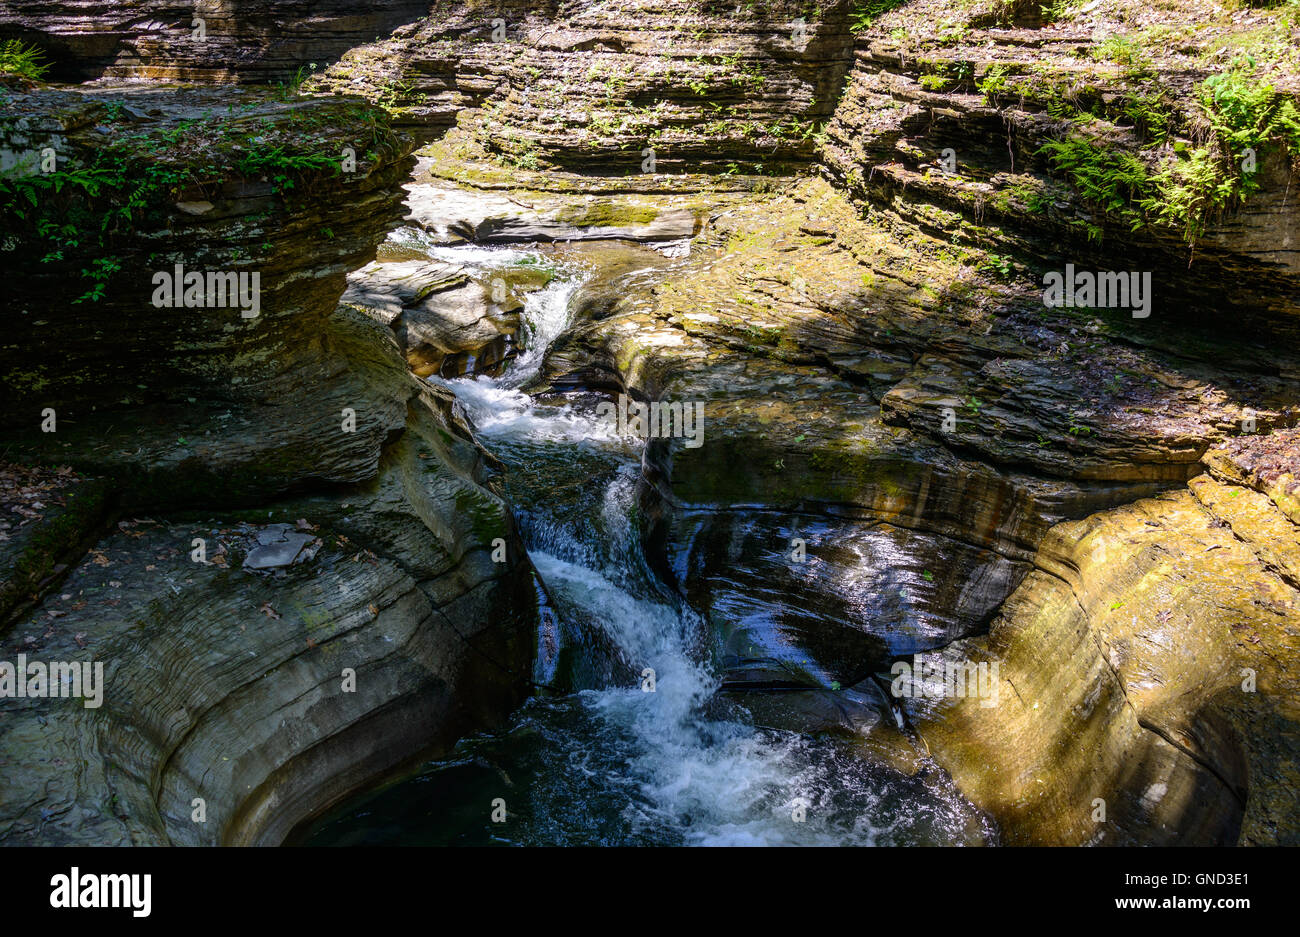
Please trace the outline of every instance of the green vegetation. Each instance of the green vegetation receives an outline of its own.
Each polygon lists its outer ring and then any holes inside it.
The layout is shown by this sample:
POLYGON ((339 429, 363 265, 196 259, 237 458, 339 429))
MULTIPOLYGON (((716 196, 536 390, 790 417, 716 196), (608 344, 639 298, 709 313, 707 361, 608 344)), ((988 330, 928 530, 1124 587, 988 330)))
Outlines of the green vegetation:
POLYGON ((0 43, 0 74, 11 74, 32 80, 41 80, 50 67, 48 63, 42 63, 43 53, 37 46, 29 46, 18 40, 8 40, 0 43))
POLYGON ((103 145, 87 151, 82 166, 60 157, 65 167, 52 172, 0 176, 0 214, 11 220, 8 228, 38 247, 38 262, 53 264, 92 254, 95 258, 79 271, 89 286, 74 303, 101 300, 109 282, 125 263, 120 246, 151 217, 161 228, 165 207, 196 187, 215 186, 235 176, 265 178, 282 198, 306 179, 322 173, 341 173, 341 158, 335 145, 313 135, 312 131, 344 116, 371 131, 366 156, 373 158, 377 149, 395 146, 395 140, 386 124, 377 123, 371 109, 353 106, 327 115, 291 114, 274 123, 269 118, 221 117, 206 115, 196 120, 181 121, 164 131, 121 132, 103 145))
POLYGON ((850 28, 852 32, 857 33, 867 29, 881 16, 901 6, 904 0, 866 0, 857 4, 850 14, 850 28))
POLYGON ((968 60, 948 61, 923 61, 921 62, 924 72, 920 78, 920 84, 924 89, 935 92, 958 89, 974 82, 975 65, 968 60))
MULTIPOLYGON (((1074 16, 1081 4, 1080 0, 1050 0, 1039 5, 1043 17, 1046 22, 1056 22, 1070 19, 1074 16)), ((1007 3, 1009 8, 1013 3, 1007 3)))
POLYGON ((995 271, 1003 279, 1010 279, 1014 272, 1012 257, 991 253, 977 264, 977 269, 995 271))
POLYGON ((976 87, 983 94, 990 105, 996 106, 997 96, 1007 87, 1007 71, 1004 65, 994 64, 987 69, 983 78, 976 81, 976 87))
MULTIPOLYGON (((1270 82, 1254 82, 1243 67, 1254 68, 1254 59, 1247 59, 1245 63, 1236 63, 1225 72, 1207 79, 1199 90, 1200 101, 1208 116, 1212 127, 1227 155, 1234 159, 1242 159, 1249 150, 1256 154, 1275 139, 1288 147, 1293 159, 1300 158, 1300 114, 1291 100, 1278 93, 1270 82)), ((1256 189, 1252 171, 1243 180, 1242 193, 1248 194, 1256 189)))
POLYGON ((1152 76, 1154 72, 1153 64, 1142 46, 1129 35, 1114 35, 1106 38, 1093 49, 1093 57, 1101 61, 1109 61, 1121 66, 1125 78, 1131 81, 1140 81, 1152 76))
POLYGON ((1152 144, 1164 143, 1170 132, 1172 116, 1169 103, 1163 90, 1151 92, 1130 91, 1125 96, 1120 106, 1120 110, 1124 118, 1132 125, 1134 133, 1140 138, 1152 144))
POLYGON ((1137 157, 1120 149, 1101 146, 1079 136, 1071 136, 1059 141, 1050 141, 1038 150, 1047 154, 1054 167, 1066 175, 1088 204, 1109 216, 1120 218, 1134 230, 1141 228, 1145 220, 1136 206, 1148 195, 1150 181, 1146 165, 1137 157))
POLYGON ((602 227, 649 224, 658 216, 658 210, 652 207, 630 205, 630 204, 602 201, 587 205, 575 206, 560 213, 557 217, 557 221, 579 227, 602 227))
MULTIPOLYGON (((1254 78, 1255 61, 1248 59, 1236 61, 1223 72, 1205 80, 1198 89, 1198 101, 1213 133, 1206 145, 1195 147, 1177 140, 1154 165, 1132 152, 1074 133, 1040 147, 1056 169, 1066 175, 1086 202, 1105 216, 1128 225, 1135 232, 1149 223, 1179 229, 1187 243, 1193 244, 1204 232, 1210 218, 1259 189, 1256 177, 1259 155, 1270 146, 1282 145, 1294 160, 1300 159, 1300 116, 1293 102, 1267 82, 1254 78)), ((1152 145, 1166 143, 1171 133, 1171 115, 1162 92, 1127 94, 1121 111, 1134 124, 1134 133, 1152 145)), ((1087 228, 1089 237, 1100 237, 1101 227, 1090 222, 1078 222, 1087 228)))
MULTIPOLYGON (((408 80, 400 83, 394 78, 390 78, 377 89, 374 99, 375 104, 386 112, 390 118, 400 116, 410 110, 399 103, 408 99, 414 90, 414 81, 408 80)), ((296 86, 293 93, 297 93, 296 86)))
MULTIPOLYGON (((311 76, 304 67, 300 66, 293 79, 287 82, 281 82, 277 84, 278 93, 281 100, 287 101, 299 95, 303 85, 311 76)), ((316 63, 311 63, 310 70, 314 73, 317 68, 316 63)))

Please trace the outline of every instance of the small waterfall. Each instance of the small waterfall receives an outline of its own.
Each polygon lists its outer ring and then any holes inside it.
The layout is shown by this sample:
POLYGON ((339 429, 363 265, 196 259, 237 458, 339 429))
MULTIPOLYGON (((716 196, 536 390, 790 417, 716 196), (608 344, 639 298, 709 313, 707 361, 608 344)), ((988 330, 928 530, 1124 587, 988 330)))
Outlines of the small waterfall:
MULTIPOLYGON (((743 709, 718 697, 717 640, 706 621, 656 580, 641 550, 635 499, 640 453, 593 420, 591 400, 540 404, 518 389, 537 373, 548 347, 570 323, 569 301, 583 274, 567 268, 545 288, 528 296, 523 314, 527 349, 502 376, 443 381, 456 393, 486 444, 514 468, 511 485, 548 457, 575 478, 579 496, 565 500, 554 493, 555 478, 543 479, 516 501, 528 553, 553 600, 539 629, 539 677, 555 678, 564 652, 586 676, 584 689, 556 698, 534 698, 516 716, 512 728, 502 735, 464 740, 451 757, 318 825, 314 843, 719 844, 857 844, 964 841, 970 808, 957 796, 916 779, 893 778, 840 742, 755 727, 743 709), (512 820, 499 826, 488 819, 487 804, 496 795, 506 801, 512 820)), ((438 258, 489 268, 518 261, 526 252, 457 247, 430 250, 438 258)))

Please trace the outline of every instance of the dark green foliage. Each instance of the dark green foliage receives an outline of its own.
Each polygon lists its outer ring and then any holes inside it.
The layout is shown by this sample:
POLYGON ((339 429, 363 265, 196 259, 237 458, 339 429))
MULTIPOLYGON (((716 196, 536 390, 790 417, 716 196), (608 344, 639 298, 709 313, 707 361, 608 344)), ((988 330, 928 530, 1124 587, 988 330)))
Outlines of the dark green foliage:
POLYGON ((47 63, 42 64, 43 52, 35 46, 29 46, 18 40, 8 40, 0 43, 0 74, 13 74, 32 80, 40 80, 51 66, 47 63))

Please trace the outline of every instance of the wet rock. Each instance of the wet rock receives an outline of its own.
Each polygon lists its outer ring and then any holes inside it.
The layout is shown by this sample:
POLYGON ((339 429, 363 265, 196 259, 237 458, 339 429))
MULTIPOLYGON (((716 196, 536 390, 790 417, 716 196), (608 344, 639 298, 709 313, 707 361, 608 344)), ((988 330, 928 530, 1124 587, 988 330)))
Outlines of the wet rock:
POLYGON ((458 368, 452 376, 479 371, 488 373, 505 361, 508 345, 519 328, 521 285, 501 276, 499 283, 482 283, 457 265, 414 261, 372 263, 349 275, 349 286, 341 302, 362 310, 391 328, 415 375, 423 377, 444 371, 444 364, 450 356, 473 356, 479 368, 458 368))
POLYGON ((694 607, 706 613, 723 640, 723 688, 809 685, 837 689, 858 684, 873 672, 885 670, 892 659, 937 647, 982 630, 995 609, 1029 568, 1027 563, 1010 561, 990 551, 880 523, 869 526, 849 519, 829 520, 815 516, 698 512, 682 512, 672 538, 677 551, 671 563, 694 607))
POLYGON ((1056 527, 1045 540, 1032 572, 999 613, 988 638, 970 644, 970 656, 1000 664, 1001 691, 993 708, 978 707, 972 700, 909 701, 909 716, 964 792, 996 815, 1013 843, 1293 843, 1295 833, 1281 817, 1293 811, 1297 726, 1295 657, 1300 596, 1286 545, 1296 543, 1295 526, 1262 495, 1200 476, 1187 489, 1056 527), (1107 801, 1105 822, 1094 819, 1095 797, 1107 801))
POLYGON ((694 236, 700 224, 695 213, 686 208, 660 208, 652 202, 607 199, 578 201, 532 194, 529 205, 507 196, 471 192, 459 186, 429 183, 412 186, 409 202, 412 212, 410 220, 436 235, 445 244, 464 239, 486 244, 595 240, 668 241, 694 236))

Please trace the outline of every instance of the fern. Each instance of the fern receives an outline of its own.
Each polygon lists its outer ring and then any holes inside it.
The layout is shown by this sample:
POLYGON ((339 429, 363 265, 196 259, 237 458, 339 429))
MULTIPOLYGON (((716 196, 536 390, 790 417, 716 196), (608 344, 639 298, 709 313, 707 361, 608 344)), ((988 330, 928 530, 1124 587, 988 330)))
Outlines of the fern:
POLYGON ((19 40, 8 40, 0 43, 0 74, 13 74, 33 80, 40 80, 51 66, 40 61, 45 56, 37 46, 28 46, 19 40))

